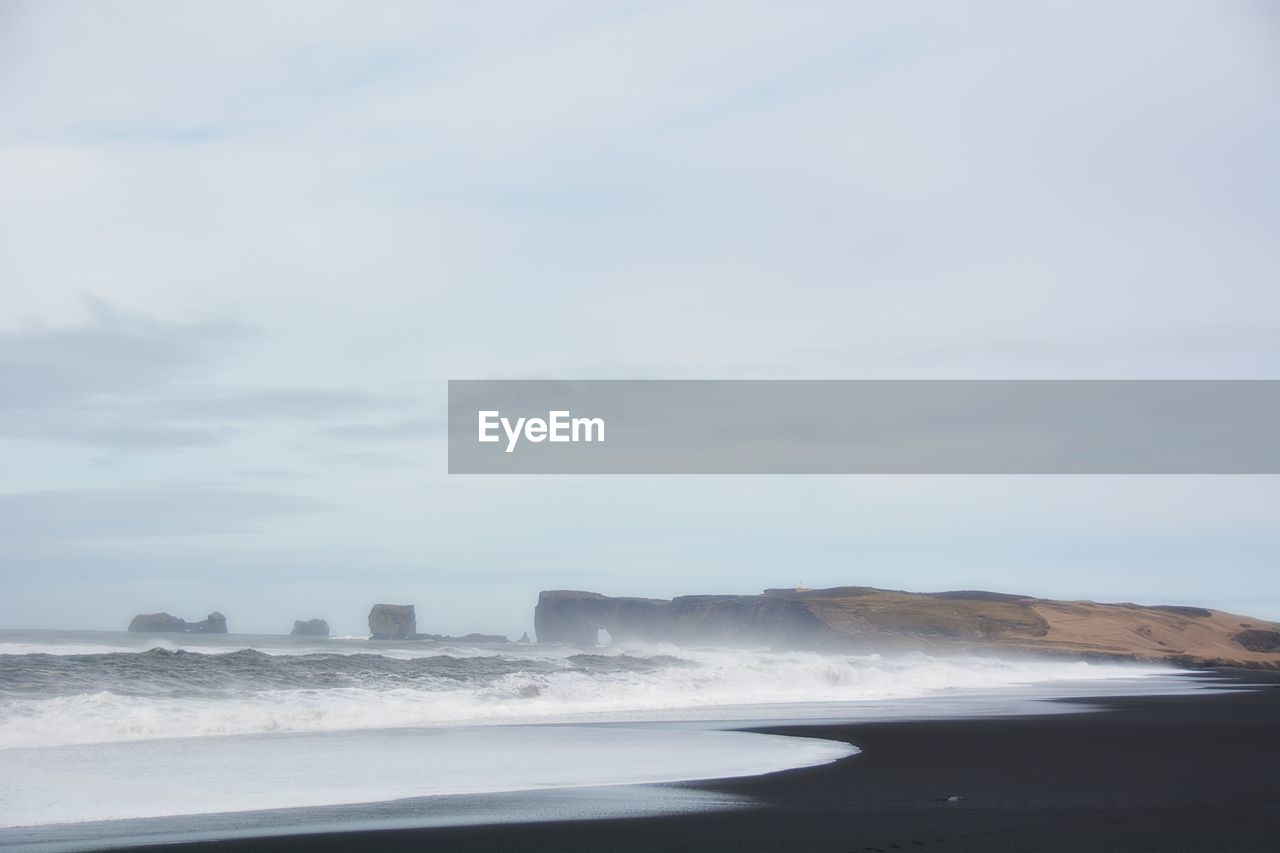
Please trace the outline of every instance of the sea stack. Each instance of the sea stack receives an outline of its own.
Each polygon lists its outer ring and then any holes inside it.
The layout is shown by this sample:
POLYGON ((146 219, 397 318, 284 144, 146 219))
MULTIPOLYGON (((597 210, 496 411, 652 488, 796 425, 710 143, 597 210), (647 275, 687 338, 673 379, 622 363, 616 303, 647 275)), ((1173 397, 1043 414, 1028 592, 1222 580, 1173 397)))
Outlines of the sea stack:
POLYGON ((218 611, 213 611, 202 621, 191 623, 165 612, 136 615, 131 621, 127 631, 150 633, 200 633, 223 634, 228 633, 226 617, 218 611))
POLYGON ((417 631, 415 611, 414 605, 375 604, 369 614, 368 621, 370 632, 370 639, 379 640, 402 640, 415 638, 417 631))
POLYGON ((324 619, 314 618, 307 620, 295 620, 291 635, 296 636, 313 636, 328 637, 331 632, 327 623, 324 619))
POLYGON ((147 614, 137 614, 131 621, 128 627, 129 632, 159 633, 164 632, 186 632, 186 621, 165 612, 147 614))
POLYGON ((214 611, 207 616, 205 620, 197 623, 189 623, 187 631, 191 633, 205 633, 224 634, 228 633, 226 617, 218 611, 214 611))

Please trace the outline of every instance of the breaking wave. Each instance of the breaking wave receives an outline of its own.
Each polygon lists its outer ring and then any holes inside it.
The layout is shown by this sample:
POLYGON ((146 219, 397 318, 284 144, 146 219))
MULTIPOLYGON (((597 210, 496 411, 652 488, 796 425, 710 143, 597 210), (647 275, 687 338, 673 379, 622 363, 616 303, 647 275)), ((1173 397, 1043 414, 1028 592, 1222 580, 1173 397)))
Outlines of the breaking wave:
POLYGON ((342 731, 467 724, 671 717, 684 710, 908 699, 960 691, 1009 690, 1038 683, 1137 677, 1170 672, 1167 668, 1028 658, 938 657, 916 654, 899 657, 756 650, 689 650, 634 647, 589 654, 565 647, 511 646, 498 649, 421 647, 380 649, 374 643, 355 644, 339 651, 292 650, 157 648, 86 653, 91 646, 77 646, 73 654, 51 654, 49 650, 0 654, 0 749, 235 734, 342 731))

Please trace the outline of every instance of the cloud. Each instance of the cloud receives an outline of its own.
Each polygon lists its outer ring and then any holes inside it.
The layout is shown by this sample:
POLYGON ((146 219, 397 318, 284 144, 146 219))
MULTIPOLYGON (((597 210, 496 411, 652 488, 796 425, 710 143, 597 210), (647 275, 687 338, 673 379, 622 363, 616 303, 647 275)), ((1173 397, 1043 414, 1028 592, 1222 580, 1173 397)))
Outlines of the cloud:
POLYGON ((195 485, 171 486, 92 490, 86 489, 50 490, 0 495, 0 534, 9 542, 69 542, 258 532, 268 519, 332 508, 319 500, 280 493, 195 485))
POLYGON ((0 333, 0 406, 6 411, 27 411, 78 403, 94 398, 128 398, 185 380, 194 372, 206 371, 222 353, 253 336, 250 328, 224 320, 204 320, 193 322, 160 322, 144 316, 122 313, 102 299, 89 296, 82 298, 89 315, 87 323, 0 333))
POLYGON ((436 418, 412 418, 392 422, 339 424, 323 428, 320 432, 327 437, 356 442, 370 442, 374 443, 435 438, 444 435, 447 425, 444 419, 436 418))
POLYGON ((317 457, 317 461, 324 466, 336 465, 372 469, 387 469, 406 470, 421 464, 419 460, 392 454, 363 452, 355 453, 321 454, 317 457))
POLYGON ((195 393, 174 400, 162 401, 158 408, 165 409, 180 403, 183 417, 194 419, 249 421, 270 419, 297 420, 329 419, 406 408, 411 402, 404 398, 351 389, 285 388, 258 390, 230 388, 208 387, 192 389, 195 393))
POLYGON ((198 381, 212 373, 247 343, 262 339, 252 328, 228 320, 164 321, 120 311, 104 301, 87 297, 88 320, 80 324, 0 333, 0 438, 77 443, 106 448, 138 450, 212 446, 230 441, 248 424, 273 421, 320 422, 406 409, 408 400, 358 389, 313 387, 257 388, 198 381))
POLYGON ((30 441, 68 442, 118 450, 152 450, 214 446, 226 442, 232 434, 230 430, 192 426, 169 426, 140 423, 115 414, 82 410, 41 414, 24 413, 15 417, 0 412, 0 437, 30 441))

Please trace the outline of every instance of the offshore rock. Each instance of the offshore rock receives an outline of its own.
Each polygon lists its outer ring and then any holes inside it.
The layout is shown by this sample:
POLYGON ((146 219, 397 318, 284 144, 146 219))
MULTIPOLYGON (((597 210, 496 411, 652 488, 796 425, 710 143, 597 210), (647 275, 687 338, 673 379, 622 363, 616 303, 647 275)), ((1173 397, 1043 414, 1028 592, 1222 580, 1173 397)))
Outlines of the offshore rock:
POLYGON ((478 633, 471 633, 460 636, 432 634, 418 633, 410 639, 443 642, 486 643, 510 643, 509 639, 503 635, 494 635, 478 633))
POLYGON ((167 632, 185 632, 187 623, 183 620, 164 612, 148 614, 137 614, 129 624, 128 631, 133 632, 146 632, 150 633, 167 632))
POLYGON ((291 635, 296 636, 315 636, 328 637, 331 632, 327 623, 324 619, 315 618, 307 620, 295 620, 291 635))
POLYGON ((211 633, 228 634, 226 618, 219 612, 215 611, 203 620, 192 623, 164 612, 136 615, 131 621, 127 631, 134 632, 157 633, 211 633))
POLYGON ((207 615, 206 619, 196 623, 188 623, 188 632, 193 633, 201 633, 224 634, 228 633, 226 617, 219 612, 215 611, 207 615))
POLYGON ((400 640, 415 639, 417 635, 415 609, 414 605, 376 604, 371 609, 368 618, 371 640, 400 640))

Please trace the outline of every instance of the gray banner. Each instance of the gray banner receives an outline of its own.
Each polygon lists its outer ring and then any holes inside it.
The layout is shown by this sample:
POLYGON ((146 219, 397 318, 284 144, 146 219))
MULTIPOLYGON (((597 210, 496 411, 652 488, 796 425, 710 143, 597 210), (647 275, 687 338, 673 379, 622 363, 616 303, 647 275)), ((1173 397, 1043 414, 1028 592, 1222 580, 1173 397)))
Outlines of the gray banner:
POLYGON ((1207 381, 884 381, 450 380, 449 389, 448 471, 460 474, 1280 474, 1280 380, 1207 381))

